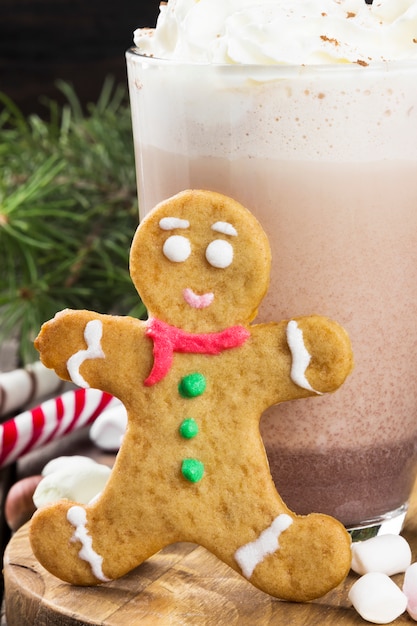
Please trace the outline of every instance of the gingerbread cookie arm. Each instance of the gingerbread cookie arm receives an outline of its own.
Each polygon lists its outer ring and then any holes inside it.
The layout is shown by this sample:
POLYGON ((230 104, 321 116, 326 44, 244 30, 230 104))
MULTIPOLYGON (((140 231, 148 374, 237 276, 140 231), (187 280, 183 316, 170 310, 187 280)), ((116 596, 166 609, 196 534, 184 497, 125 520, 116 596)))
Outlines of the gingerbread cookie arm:
POLYGON ((291 375, 297 384, 302 385, 296 378, 294 370, 294 363, 297 356, 297 348, 302 352, 301 341, 305 351, 309 356, 309 361, 304 371, 306 379, 316 393, 330 393, 335 391, 343 384, 353 368, 353 354, 350 339, 345 329, 336 322, 326 317, 315 315, 306 317, 296 318, 288 323, 286 331, 287 341, 292 353, 292 370, 291 375))
POLYGON ((252 336, 259 344, 258 352, 259 366, 267 396, 266 401, 267 405, 304 397, 319 395, 337 390, 343 383, 353 369, 353 356, 349 338, 345 330, 337 323, 325 317, 315 315, 296 318, 276 324, 272 323, 253 327, 252 336))
POLYGON ((40 353, 41 360, 45 366, 56 371, 61 378, 71 381, 81 387, 91 387, 114 393, 116 389, 120 393, 119 371, 120 367, 120 354, 129 353, 129 358, 135 360, 131 372, 134 368, 136 379, 144 379, 152 361, 152 344, 145 336, 145 323, 132 318, 103 315, 88 311, 63 310, 51 320, 44 324, 34 344, 40 353), (132 344, 136 346, 136 351, 131 350, 132 344), (126 348, 123 352, 123 342, 126 348), (134 358, 139 354, 141 358, 134 358))

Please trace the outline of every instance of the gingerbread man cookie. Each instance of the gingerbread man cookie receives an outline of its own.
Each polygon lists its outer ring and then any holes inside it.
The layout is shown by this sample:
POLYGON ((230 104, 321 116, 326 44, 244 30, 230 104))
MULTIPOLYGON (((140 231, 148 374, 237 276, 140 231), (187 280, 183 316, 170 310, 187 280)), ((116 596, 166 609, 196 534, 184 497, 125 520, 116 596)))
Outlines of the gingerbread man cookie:
POLYGON ((315 315, 276 323, 250 325, 269 284, 270 251, 266 235, 253 215, 234 200, 210 191, 185 191, 158 205, 140 224, 131 247, 131 277, 149 312, 148 321, 66 309, 44 325, 36 341, 43 363, 67 380, 104 390, 120 398, 128 412, 128 427, 109 480, 100 496, 87 506, 64 500, 38 510, 32 519, 30 535, 35 556, 53 575, 76 585, 93 585, 121 577, 166 545, 182 540, 202 545, 260 589, 278 598, 304 601, 321 596, 344 579, 351 563, 350 538, 341 523, 326 515, 297 516, 287 508, 274 487, 259 430, 261 412, 275 403, 336 391, 352 369, 352 353, 347 333, 333 321, 315 315))

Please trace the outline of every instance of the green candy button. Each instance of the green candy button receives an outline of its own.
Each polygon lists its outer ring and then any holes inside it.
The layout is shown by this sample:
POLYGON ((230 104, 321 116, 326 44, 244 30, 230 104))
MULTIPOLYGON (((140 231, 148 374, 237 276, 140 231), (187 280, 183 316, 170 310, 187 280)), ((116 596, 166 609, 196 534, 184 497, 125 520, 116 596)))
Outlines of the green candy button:
POLYGON ((204 467, 203 463, 195 459, 183 459, 181 471, 185 479, 192 483, 196 483, 200 481, 204 474, 204 467))
POLYGON ((200 373, 196 372, 186 376, 182 378, 179 384, 178 389, 181 396, 185 398, 193 398, 202 395, 206 389, 206 379, 204 375, 200 373))
POLYGON ((192 418, 187 418, 181 423, 179 430, 181 436, 186 439, 191 439, 195 437, 199 432, 199 428, 197 422, 192 418))

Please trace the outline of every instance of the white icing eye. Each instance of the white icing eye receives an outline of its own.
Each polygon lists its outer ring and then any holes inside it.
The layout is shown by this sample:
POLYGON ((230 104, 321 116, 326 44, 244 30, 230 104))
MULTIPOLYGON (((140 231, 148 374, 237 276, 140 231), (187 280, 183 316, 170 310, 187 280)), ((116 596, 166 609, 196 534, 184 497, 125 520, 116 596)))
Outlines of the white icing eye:
POLYGON ((165 240, 163 247, 163 253, 167 259, 173 262, 183 262, 188 259, 191 253, 191 246, 190 242, 186 237, 178 235, 172 235, 165 240))
POLYGON ((223 269, 231 265, 233 258, 233 247, 229 242, 224 240, 219 239, 213 241, 207 246, 206 251, 206 259, 212 266, 216 268, 223 269))

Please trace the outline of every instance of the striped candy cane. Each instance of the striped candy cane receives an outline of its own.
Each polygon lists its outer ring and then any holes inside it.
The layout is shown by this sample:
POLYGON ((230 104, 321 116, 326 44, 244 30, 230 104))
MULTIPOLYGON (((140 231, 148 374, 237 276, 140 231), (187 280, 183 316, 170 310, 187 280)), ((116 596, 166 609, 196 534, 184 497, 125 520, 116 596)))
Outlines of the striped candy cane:
POLYGON ((89 388, 69 391, 56 398, 51 399, 44 402, 34 409, 26 411, 0 425, 0 467, 10 464, 32 450, 90 424, 101 414, 104 409, 121 404, 118 400, 108 393, 89 388))
POLYGON ((5 415, 28 404, 29 402, 33 404, 39 398, 58 393, 64 382, 64 381, 57 376, 53 370, 47 368, 39 361, 24 367, 8 372, 0 372, 0 416, 5 415))

